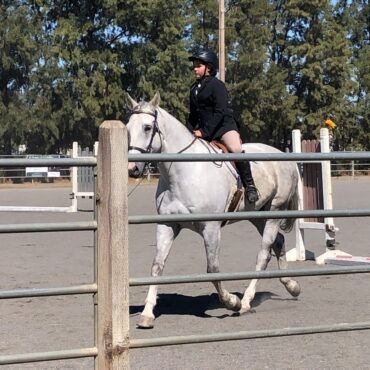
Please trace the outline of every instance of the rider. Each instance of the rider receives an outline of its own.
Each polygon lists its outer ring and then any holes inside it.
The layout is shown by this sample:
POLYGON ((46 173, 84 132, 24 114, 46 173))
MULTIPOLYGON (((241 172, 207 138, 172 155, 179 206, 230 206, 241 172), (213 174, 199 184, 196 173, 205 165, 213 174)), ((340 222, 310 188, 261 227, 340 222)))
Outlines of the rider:
MULTIPOLYGON (((194 136, 209 141, 216 139, 222 142, 230 152, 237 153, 243 152, 241 142, 238 125, 233 116, 228 92, 224 83, 215 77, 217 73, 218 61, 217 55, 211 50, 207 49, 203 49, 196 52, 188 59, 193 62, 193 68, 196 78, 190 89, 190 111, 188 119, 188 128, 193 131, 194 136)), ((249 161, 237 161, 236 166, 239 172, 244 188, 246 188, 247 198, 250 203, 255 203, 258 199, 258 193, 252 175, 249 161)))

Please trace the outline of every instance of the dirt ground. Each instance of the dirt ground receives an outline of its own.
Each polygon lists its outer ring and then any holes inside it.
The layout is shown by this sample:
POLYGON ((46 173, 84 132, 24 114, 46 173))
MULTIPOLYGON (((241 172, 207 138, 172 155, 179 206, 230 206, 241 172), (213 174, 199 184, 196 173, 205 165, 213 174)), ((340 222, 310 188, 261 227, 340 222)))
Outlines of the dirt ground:
MULTIPOLYGON (((254 303, 255 313, 237 317, 220 305, 212 285, 208 283, 161 286, 160 290, 154 330, 138 330, 136 323, 147 293, 147 287, 133 287, 130 291, 131 338, 142 338, 241 331, 330 324, 334 323, 369 321, 369 274, 329 277, 298 277, 303 293, 296 299, 292 299, 277 279, 260 281, 254 303)), ((132 370, 147 370, 302 369, 370 369, 370 354, 368 350, 370 331, 366 331, 214 343, 131 350, 130 361, 132 370)), ((39 287, 54 287, 90 283, 93 278, 93 232, 67 232, 63 233, 1 234, 0 289, 39 287)), ((40 352, 93 346, 93 313, 92 296, 77 296, 0 300, 0 354, 40 352)), ((221 268, 223 272, 253 271, 260 240, 258 234, 247 221, 227 226, 222 234, 221 268)), ((205 271, 205 255, 200 237, 188 231, 183 231, 176 241, 166 266, 165 275, 200 273, 205 271)), ((0 205, 70 206, 69 187, 36 187, 0 188, 0 205)), ((130 245, 130 276, 135 277, 148 276, 154 254, 155 225, 131 225, 129 237, 130 245)), ((369 218, 336 218, 338 248, 357 256, 370 256, 369 218)), ((333 180, 334 208, 370 208, 370 178, 355 179, 333 180)), ((0 223, 55 222, 89 220, 93 219, 92 200, 84 199, 79 204, 80 212, 73 214, 51 213, 0 213, 0 223)), ((153 214, 155 185, 147 184, 135 189, 129 197, 129 210, 132 215, 153 214)), ((93 370, 93 359, 83 359, 4 366, 4 370, 38 369, 42 370, 59 369, 93 370)), ((325 251, 323 231, 308 231, 306 235, 308 249, 318 255, 325 251)), ((231 292, 242 293, 248 282, 226 282, 226 286, 231 292)), ((314 261, 291 263, 290 268, 315 267, 314 261)), ((287 250, 293 247, 294 232, 286 235, 287 250)), ((277 264, 272 260, 268 268, 275 269, 277 264)))

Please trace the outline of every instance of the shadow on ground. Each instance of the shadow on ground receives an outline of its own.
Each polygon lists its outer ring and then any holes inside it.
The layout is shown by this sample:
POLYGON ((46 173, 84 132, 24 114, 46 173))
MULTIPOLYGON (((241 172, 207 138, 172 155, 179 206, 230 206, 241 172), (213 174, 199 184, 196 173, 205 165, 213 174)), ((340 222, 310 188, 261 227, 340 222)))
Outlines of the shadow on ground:
MULTIPOLYGON (((158 296, 157 305, 154 310, 154 314, 156 318, 160 317, 162 315, 186 315, 207 318, 226 318, 234 314, 230 311, 224 311, 229 312, 221 315, 212 315, 206 312, 213 310, 226 308, 220 302, 216 293, 208 295, 195 296, 190 296, 174 293, 176 294, 161 294, 158 296)), ((264 302, 269 300, 284 301, 294 300, 294 298, 279 298, 276 294, 266 291, 257 293, 252 303, 252 308, 253 310, 264 302)), ((130 306, 130 314, 135 315, 142 312, 144 305, 138 305, 134 306, 130 306)), ((242 294, 235 292, 233 294, 237 295, 241 300, 242 294)))

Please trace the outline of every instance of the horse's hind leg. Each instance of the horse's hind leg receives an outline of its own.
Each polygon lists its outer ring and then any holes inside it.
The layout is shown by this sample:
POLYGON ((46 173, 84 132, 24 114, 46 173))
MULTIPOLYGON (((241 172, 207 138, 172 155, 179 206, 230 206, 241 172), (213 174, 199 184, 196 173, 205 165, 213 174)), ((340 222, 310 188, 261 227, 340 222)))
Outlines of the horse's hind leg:
MULTIPOLYGON (((284 235, 278 232, 273 247, 277 260, 279 269, 283 270, 287 269, 287 265, 285 247, 285 240, 284 235)), ((289 277, 281 277, 280 280, 287 290, 293 297, 297 297, 300 293, 301 289, 299 283, 289 277)))
MULTIPOLYGON (((219 273, 219 263, 220 241, 221 234, 220 229, 220 222, 207 222, 201 232, 203 237, 206 251, 207 263, 207 273, 219 273)), ((213 283, 217 291, 219 296, 219 300, 229 309, 235 311, 239 311, 241 307, 240 299, 235 295, 230 293, 222 287, 221 281, 217 281, 213 283)))
MULTIPOLYGON (((155 277, 157 276, 161 276, 164 268, 164 266, 174 240, 180 231, 180 227, 177 225, 158 224, 157 229, 157 238, 156 255, 153 261, 151 272, 151 276, 155 277)), ((153 328, 155 319, 153 311, 154 307, 156 306, 158 286, 156 285, 150 285, 146 300, 144 309, 140 316, 138 324, 137 323, 138 328, 147 328, 145 329, 153 328)))

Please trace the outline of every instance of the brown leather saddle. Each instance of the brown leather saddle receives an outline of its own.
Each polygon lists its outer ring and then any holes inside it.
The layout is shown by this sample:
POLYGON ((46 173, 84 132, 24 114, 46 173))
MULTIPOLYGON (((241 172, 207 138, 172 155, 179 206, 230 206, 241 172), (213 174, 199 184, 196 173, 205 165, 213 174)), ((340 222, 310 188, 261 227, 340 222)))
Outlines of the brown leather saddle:
MULTIPOLYGON (((232 198, 228 208, 226 212, 234 212, 238 206, 244 193, 244 189, 238 185, 238 186, 232 198)), ((226 146, 219 141, 218 140, 214 140, 210 143, 214 146, 222 150, 223 153, 229 153, 229 152, 226 146)), ((237 172, 236 164, 235 166, 235 161, 230 161, 230 162, 237 172)), ((224 220, 221 225, 222 227, 228 223, 228 220, 224 220)))

